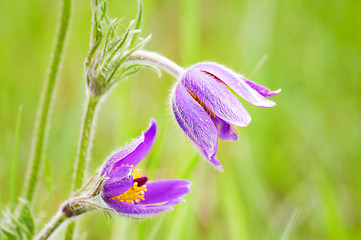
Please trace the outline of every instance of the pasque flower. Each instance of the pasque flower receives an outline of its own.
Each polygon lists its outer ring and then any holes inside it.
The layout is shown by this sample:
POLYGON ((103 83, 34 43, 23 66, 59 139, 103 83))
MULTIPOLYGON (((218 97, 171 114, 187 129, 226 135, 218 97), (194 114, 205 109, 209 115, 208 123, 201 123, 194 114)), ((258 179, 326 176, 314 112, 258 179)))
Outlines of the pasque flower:
POLYGON ((233 90, 237 94, 246 101, 256 106, 265 107, 272 107, 276 104, 265 97, 276 96, 281 90, 272 91, 266 87, 260 85, 247 79, 227 68, 216 63, 208 62, 204 62, 192 66, 186 70, 174 87, 171 97, 171 101, 173 110, 176 120, 182 129, 195 144, 203 155, 219 170, 222 171, 222 166, 215 156, 217 151, 218 139, 219 138, 225 141, 233 141, 237 140, 237 127, 244 127, 249 125, 251 121, 251 117, 240 101, 229 89, 233 90))
POLYGON ((125 147, 111 156, 106 162, 103 167, 101 175, 106 179, 102 186, 101 196, 105 203, 111 208, 115 210, 120 214, 134 218, 146 218, 158 214, 167 210, 173 210, 172 205, 185 201, 181 197, 189 193, 191 182, 184 180, 177 179, 167 180, 148 181, 147 177, 142 175, 141 170, 136 168, 137 164, 148 154, 153 145, 156 134, 156 124, 154 120, 151 120, 149 129, 142 134, 125 147))

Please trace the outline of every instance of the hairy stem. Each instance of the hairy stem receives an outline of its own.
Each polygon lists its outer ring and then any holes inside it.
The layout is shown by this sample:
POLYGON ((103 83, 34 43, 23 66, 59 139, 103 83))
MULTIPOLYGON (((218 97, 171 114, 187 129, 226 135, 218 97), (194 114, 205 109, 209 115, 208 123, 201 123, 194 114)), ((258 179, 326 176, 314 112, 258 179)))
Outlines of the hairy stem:
MULTIPOLYGON (((90 94, 88 94, 88 99, 83 119, 82 128, 80 136, 77 154, 74 169, 74 176, 72 188, 72 192, 74 192, 82 186, 85 173, 88 163, 88 158, 90 154, 92 134, 92 130, 94 125, 94 120, 97 104, 98 106, 99 99, 94 97, 90 94)), ((65 239, 72 239, 73 234, 75 227, 75 222, 71 222, 68 226, 65 239)))
POLYGON ((34 133, 34 136, 30 161, 30 167, 28 168, 27 179, 27 184, 24 188, 25 198, 31 202, 33 201, 35 191, 38 181, 43 158, 43 153, 47 138, 47 131, 51 106, 53 98, 60 64, 63 57, 65 43, 69 30, 69 26, 71 15, 72 0, 63 0, 62 5, 61 14, 58 25, 58 29, 52 54, 51 55, 51 61, 45 83, 38 111, 34 133))
POLYGON ((43 229, 35 238, 37 240, 43 240, 48 239, 51 234, 65 221, 67 217, 64 215, 62 211, 58 211, 58 212, 51 220, 43 229))
POLYGON ((162 69, 177 78, 178 78, 183 74, 185 70, 174 62, 163 56, 153 52, 142 50, 137 50, 128 57, 127 62, 134 63, 144 63, 161 68, 162 69))
MULTIPOLYGON (((89 196, 83 196, 81 197, 72 197, 63 203, 59 209, 57 213, 45 226, 41 231, 35 238, 37 240, 44 240, 49 238, 52 234, 61 224, 65 222, 66 219, 72 219, 75 217, 91 211, 95 210, 95 208, 88 205, 89 201, 88 202, 89 196)), ((90 203, 90 205, 94 205, 94 203, 90 203)), ((76 225, 71 225, 74 226, 76 225)))
POLYGON ((80 188, 83 184, 83 180, 87 165, 88 161, 88 157, 90 152, 90 146, 92 135, 92 131, 94 123, 94 118, 96 110, 99 100, 98 98, 94 98, 92 95, 88 95, 88 98, 83 119, 81 132, 79 142, 76 159, 74 169, 74 175, 72 188, 72 192, 73 192, 80 188))

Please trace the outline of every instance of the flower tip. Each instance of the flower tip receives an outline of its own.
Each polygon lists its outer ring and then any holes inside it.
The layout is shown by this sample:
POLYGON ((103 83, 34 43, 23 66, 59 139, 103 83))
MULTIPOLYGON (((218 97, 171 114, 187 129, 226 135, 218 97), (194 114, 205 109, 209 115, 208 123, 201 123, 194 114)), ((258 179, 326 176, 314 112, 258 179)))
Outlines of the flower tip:
POLYGON ((165 211, 172 211, 174 210, 173 205, 175 205, 180 202, 172 201, 171 201, 169 202, 168 203, 163 205, 163 211, 162 211, 158 213, 154 214, 154 216, 156 216, 165 211))
POLYGON ((279 89, 274 91, 270 90, 268 90, 267 95, 267 97, 272 97, 277 95, 281 92, 281 88, 279 88, 279 89))
MULTIPOLYGON (((240 127, 246 127, 251 123, 252 119, 250 115, 246 116, 248 117, 245 117, 240 121, 236 124, 235 125, 235 126, 240 127)), ((237 139, 234 140, 238 140, 238 136, 237 135, 237 139)))
MULTIPOLYGON (((245 127, 249 125, 250 124, 252 120, 251 116, 245 120, 245 127)), ((238 141, 238 137, 237 135, 237 139, 238 141)))
POLYGON ((273 91, 276 95, 280 93, 282 90, 280 87, 278 90, 273 91))
POLYGON ((175 205, 179 203, 183 203, 187 201, 186 200, 182 198, 179 198, 179 199, 172 201, 172 205, 175 205))
POLYGON ((157 126, 156 121, 154 118, 151 118, 149 124, 149 128, 152 128, 150 127, 155 126, 156 129, 156 124, 157 126))
POLYGON ((184 186, 186 189, 187 190, 184 195, 189 194, 191 192, 191 188, 190 187, 193 183, 187 180, 183 180, 185 184, 184 185, 184 186))
POLYGON ((155 136, 157 132, 157 127, 156 120, 152 118, 149 123, 149 127, 148 130, 146 130, 145 134, 155 136))
POLYGON ((222 172, 224 171, 222 166, 218 159, 217 158, 213 156, 213 158, 212 156, 209 160, 212 165, 219 171, 222 172))
POLYGON ((150 151, 154 143, 157 131, 157 125, 155 120, 151 119, 149 124, 149 128, 145 131, 143 131, 141 135, 136 138, 132 140, 132 142, 116 152, 112 153, 111 157, 105 162, 101 175, 107 173, 111 170, 122 165, 136 166, 150 151))
MULTIPOLYGON (((268 90, 267 95, 267 97, 273 97, 279 94, 282 90, 281 88, 278 89, 274 91, 270 90, 268 90)), ((264 106, 267 107, 272 107, 276 106, 276 103, 272 101, 269 100, 268 102, 269 102, 268 106, 264 106)))
POLYGON ((193 183, 191 181, 185 180, 184 180, 186 184, 186 185, 189 189, 190 187, 193 183))
POLYGON ((276 106, 276 103, 273 101, 267 99, 267 103, 266 104, 258 105, 256 106, 263 107, 272 107, 276 106))

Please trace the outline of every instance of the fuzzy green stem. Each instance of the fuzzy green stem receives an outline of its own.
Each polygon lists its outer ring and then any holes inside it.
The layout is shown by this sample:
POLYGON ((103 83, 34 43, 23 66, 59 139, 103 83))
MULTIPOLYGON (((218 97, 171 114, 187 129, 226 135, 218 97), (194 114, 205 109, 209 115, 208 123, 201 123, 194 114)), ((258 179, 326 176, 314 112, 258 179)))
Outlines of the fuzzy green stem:
MULTIPOLYGON (((91 146, 92 131, 94 123, 94 118, 96 110, 97 105, 100 99, 94 97, 89 94, 83 120, 81 133, 79 141, 78 150, 74 170, 74 177, 73 181, 72 192, 74 192, 82 186, 83 182, 84 175, 88 162, 88 157, 90 152, 91 146)), ((73 222, 68 225, 66 232, 65 239, 72 239, 75 227, 75 222, 73 222)))
POLYGON ((74 169, 74 175, 72 188, 72 192, 73 192, 80 188, 83 184, 84 173, 85 173, 88 161, 88 157, 90 152, 90 144, 92 136, 92 131, 94 123, 94 118, 96 110, 97 105, 100 99, 96 98, 95 99, 92 95, 88 95, 88 99, 83 119, 82 128, 78 148, 74 169))
POLYGON ((63 211, 59 211, 45 227, 35 239, 38 240, 43 240, 48 239, 53 232, 68 218, 61 212, 63 211))
MULTIPOLYGON (((75 217, 96 209, 93 207, 89 207, 85 201, 86 201, 93 196, 83 196, 81 197, 72 197, 63 203, 56 214, 45 226, 41 231, 35 238, 37 240, 44 240, 49 238, 52 234, 60 225, 64 223, 66 219, 70 219, 68 221, 72 219, 75 217)), ((71 225, 74 226, 76 225, 71 225)))
POLYGON ((185 71, 185 69, 181 67, 174 62, 163 56, 154 52, 147 51, 143 50, 138 50, 136 51, 130 55, 126 61, 129 63, 136 64, 136 63, 141 64, 148 64, 152 66, 158 67, 162 69, 172 75, 177 79, 182 76, 185 71))
POLYGON ((71 15, 72 0, 63 0, 60 19, 58 25, 58 29, 53 50, 51 57, 51 61, 45 83, 38 111, 34 133, 34 136, 30 161, 30 167, 28 168, 27 179, 27 184, 24 191, 25 197, 29 202, 33 202, 35 190, 38 182, 43 158, 43 153, 47 139, 47 131, 51 106, 54 94, 54 91, 61 61, 63 57, 66 39, 68 35, 71 15))

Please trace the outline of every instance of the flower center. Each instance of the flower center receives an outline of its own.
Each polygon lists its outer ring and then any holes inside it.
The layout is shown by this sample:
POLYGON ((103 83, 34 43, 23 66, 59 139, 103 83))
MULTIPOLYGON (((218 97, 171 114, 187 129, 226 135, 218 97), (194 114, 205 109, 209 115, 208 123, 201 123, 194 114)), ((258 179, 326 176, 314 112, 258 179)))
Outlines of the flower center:
POLYGON ((145 185, 149 178, 145 177, 141 177, 141 170, 139 169, 134 168, 132 172, 133 178, 133 187, 132 187, 122 194, 117 196, 112 197, 109 199, 130 203, 137 203, 142 200, 144 200, 144 195, 147 190, 145 185))

